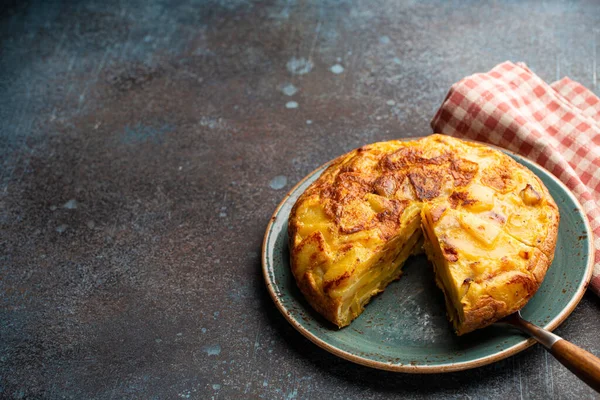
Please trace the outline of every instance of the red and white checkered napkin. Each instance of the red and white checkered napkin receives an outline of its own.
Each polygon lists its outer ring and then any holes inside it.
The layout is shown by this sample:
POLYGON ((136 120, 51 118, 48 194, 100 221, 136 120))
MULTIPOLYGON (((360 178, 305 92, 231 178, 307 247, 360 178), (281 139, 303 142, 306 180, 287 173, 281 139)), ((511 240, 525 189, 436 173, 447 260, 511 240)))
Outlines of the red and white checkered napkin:
POLYGON ((506 62, 497 66, 490 71, 469 76, 454 84, 431 123, 434 132, 490 143, 520 154, 538 163, 550 171, 570 188, 583 206, 594 232, 595 262, 590 288, 600 296, 600 99, 582 85, 567 78, 549 85, 528 69, 525 64, 506 62))

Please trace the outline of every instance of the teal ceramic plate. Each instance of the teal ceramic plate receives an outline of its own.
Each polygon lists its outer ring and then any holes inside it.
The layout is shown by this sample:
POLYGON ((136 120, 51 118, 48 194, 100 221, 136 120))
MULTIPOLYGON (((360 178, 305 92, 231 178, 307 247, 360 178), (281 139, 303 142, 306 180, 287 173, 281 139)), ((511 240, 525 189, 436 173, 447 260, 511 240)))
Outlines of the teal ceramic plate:
MULTIPOLYGON (((507 357, 525 349, 535 342, 507 326, 499 324, 459 337, 455 336, 446 318, 443 296, 434 283, 432 268, 423 256, 412 257, 406 262, 401 279, 389 285, 385 292, 373 298, 364 311, 351 325, 340 330, 313 311, 297 288, 289 267, 289 258, 287 228, 289 212, 298 197, 327 168, 328 163, 311 173, 289 192, 276 210, 267 228, 263 244, 263 271, 268 290, 277 307, 288 321, 303 335, 319 346, 336 355, 354 362, 376 368, 401 372, 432 373, 462 370, 481 366, 507 357)), ((580 205, 568 189, 548 172, 536 164, 517 155, 509 153, 513 158, 533 171, 545 184, 558 205, 561 217, 555 258, 540 289, 521 312, 525 318, 552 331, 569 315, 583 296, 592 272, 591 230, 580 205)))

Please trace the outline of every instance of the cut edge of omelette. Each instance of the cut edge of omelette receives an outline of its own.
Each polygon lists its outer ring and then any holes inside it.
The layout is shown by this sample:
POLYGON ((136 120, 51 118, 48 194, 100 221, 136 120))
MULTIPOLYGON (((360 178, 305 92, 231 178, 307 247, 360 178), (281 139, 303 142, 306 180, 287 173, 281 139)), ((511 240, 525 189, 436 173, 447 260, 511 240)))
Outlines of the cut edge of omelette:
POLYGON ((445 294, 449 318, 459 335, 485 326, 521 308, 537 290, 553 258, 559 218, 558 209, 542 182, 530 171, 505 155, 488 147, 440 135, 434 135, 411 142, 395 141, 374 143, 339 157, 298 199, 290 215, 289 233, 292 271, 298 286, 312 307, 341 329, 362 313, 371 298, 400 276, 403 264, 411 254, 422 252, 421 244, 435 267, 437 283, 445 294), (504 248, 509 254, 486 259, 478 269, 470 265, 474 246, 485 252, 498 240, 508 245, 504 248), (463 242, 453 247, 457 260, 451 261, 442 249, 454 243, 446 237, 452 225, 464 236, 463 242), (532 222, 546 229, 530 229, 532 222))

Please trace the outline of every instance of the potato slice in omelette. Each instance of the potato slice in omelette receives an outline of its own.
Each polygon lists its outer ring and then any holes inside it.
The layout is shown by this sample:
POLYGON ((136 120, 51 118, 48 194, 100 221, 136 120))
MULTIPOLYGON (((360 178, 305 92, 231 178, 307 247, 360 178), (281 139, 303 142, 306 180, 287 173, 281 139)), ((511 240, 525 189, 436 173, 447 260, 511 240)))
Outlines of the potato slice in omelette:
POLYGON ((538 288, 553 258, 559 219, 558 209, 542 182, 530 171, 503 153, 485 146, 440 135, 432 135, 415 141, 391 141, 372 144, 353 151, 336 159, 326 170, 298 199, 290 214, 289 233, 292 272, 300 289, 313 308, 339 327, 346 326, 361 313, 371 298, 400 276, 402 267, 407 258, 424 250, 434 265, 437 285, 444 291, 448 315, 457 333, 462 334, 486 326, 524 306, 538 288))

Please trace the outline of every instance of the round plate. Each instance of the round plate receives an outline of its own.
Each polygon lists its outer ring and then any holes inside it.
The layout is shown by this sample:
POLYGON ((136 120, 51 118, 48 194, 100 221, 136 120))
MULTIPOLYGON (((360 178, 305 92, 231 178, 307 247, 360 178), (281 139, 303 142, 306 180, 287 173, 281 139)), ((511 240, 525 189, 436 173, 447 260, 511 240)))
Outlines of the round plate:
MULTIPOLYGON (((402 278, 388 286, 384 292, 371 300, 364 312, 347 327, 339 329, 324 319, 310 307, 297 287, 290 271, 287 228, 290 210, 301 193, 321 175, 329 162, 311 173, 291 190, 277 208, 268 225, 263 244, 262 259, 264 276, 270 295, 283 315, 298 331, 317 345, 338 356, 354 362, 376 368, 394 371, 416 373, 435 373, 461 370, 482 366, 520 352, 536 342, 504 324, 499 324, 459 337, 454 334, 446 318, 443 295, 435 285, 432 268, 424 256, 413 256, 406 261, 402 278)), ((532 171, 544 182, 559 207, 561 218, 554 260, 539 290, 522 311, 523 317, 550 330, 556 328, 572 311, 583 295, 591 277, 592 267, 592 233, 582 208, 570 191, 555 177, 538 165, 517 155, 505 152, 532 171)))

